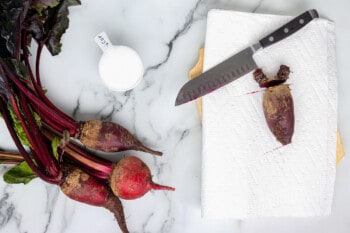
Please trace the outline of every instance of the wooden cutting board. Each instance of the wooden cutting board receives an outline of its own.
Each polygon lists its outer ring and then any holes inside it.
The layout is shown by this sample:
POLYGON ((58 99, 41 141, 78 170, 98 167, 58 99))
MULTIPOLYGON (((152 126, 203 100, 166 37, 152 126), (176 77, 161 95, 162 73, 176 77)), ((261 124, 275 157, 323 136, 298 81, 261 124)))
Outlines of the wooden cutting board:
MULTIPOLYGON (((202 47, 199 52, 199 57, 197 62, 193 68, 189 71, 189 78, 192 79, 196 77, 200 74, 202 73, 203 67, 204 54, 204 50, 202 47)), ((345 153, 340 135, 339 130, 337 132, 337 138, 336 157, 336 163, 338 164, 340 160, 344 157, 345 153)), ((196 102, 197 106, 200 117, 202 120, 202 102, 201 98, 200 98, 196 100, 196 102)))

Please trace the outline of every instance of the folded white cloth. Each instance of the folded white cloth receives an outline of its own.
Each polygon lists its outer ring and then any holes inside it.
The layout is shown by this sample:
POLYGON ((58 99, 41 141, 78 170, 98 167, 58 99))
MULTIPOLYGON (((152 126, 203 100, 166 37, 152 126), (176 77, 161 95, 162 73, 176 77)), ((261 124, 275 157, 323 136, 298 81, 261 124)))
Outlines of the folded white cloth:
MULTIPOLYGON (((259 67, 269 76, 275 75, 280 65, 284 64, 290 67, 291 73, 287 82, 290 86, 294 102, 295 120, 295 128, 291 144, 282 147, 269 130, 263 114, 262 103, 263 91, 253 94, 245 94, 260 88, 253 78, 252 72, 210 94, 203 97, 202 206, 202 217, 207 218, 243 218, 265 216, 295 216, 300 217, 329 215, 331 211, 335 176, 336 154, 337 106, 337 86, 335 52, 335 28, 333 23, 324 19, 315 19, 299 31, 278 43, 256 53, 254 58, 259 67)), ((269 15, 217 10, 211 10, 208 15, 204 62, 204 71, 277 29, 293 17, 269 15)))

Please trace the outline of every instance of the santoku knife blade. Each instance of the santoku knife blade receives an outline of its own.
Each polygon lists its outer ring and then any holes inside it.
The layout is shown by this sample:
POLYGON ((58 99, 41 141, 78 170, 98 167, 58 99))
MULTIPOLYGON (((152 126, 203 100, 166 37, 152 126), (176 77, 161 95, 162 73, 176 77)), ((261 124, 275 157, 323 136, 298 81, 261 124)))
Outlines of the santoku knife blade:
POLYGON ((215 90, 235 80, 257 68, 257 66, 253 58, 253 54, 258 50, 269 46, 289 36, 297 31, 313 20, 314 18, 318 18, 318 14, 316 10, 312 9, 301 14, 284 25, 272 33, 263 38, 254 44, 234 55, 195 78, 187 82, 180 90, 176 99, 175 105, 177 106, 188 102, 194 100, 215 90))

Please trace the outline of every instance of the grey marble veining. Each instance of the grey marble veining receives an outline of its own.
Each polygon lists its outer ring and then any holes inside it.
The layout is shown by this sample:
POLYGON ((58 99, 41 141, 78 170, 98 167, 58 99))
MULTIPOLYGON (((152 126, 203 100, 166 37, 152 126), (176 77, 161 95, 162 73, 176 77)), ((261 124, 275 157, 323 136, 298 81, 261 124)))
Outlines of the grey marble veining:
MULTIPOLYGON (((320 15, 336 22, 337 29, 337 56, 339 80, 339 126, 346 151, 350 151, 348 142, 350 135, 349 119, 350 111, 346 107, 350 94, 347 90, 349 84, 347 72, 350 50, 347 43, 350 39, 349 14, 350 2, 346 0, 334 1, 299 0, 295 1, 279 0, 177 0, 149 0, 145 1, 113 0, 98 1, 86 0, 81 5, 70 10, 70 26, 63 38, 62 54, 52 58, 45 49, 43 56, 41 69, 44 86, 48 89, 48 97, 64 111, 78 120, 99 119, 117 122, 133 133, 147 145, 164 153, 162 158, 139 152, 107 153, 101 155, 114 160, 131 153, 140 156, 151 169, 154 181, 176 187, 176 192, 153 191, 139 199, 131 201, 123 201, 127 223, 131 232, 144 233, 210 233, 214 232, 227 233, 278 233, 285 232, 350 233, 350 189, 348 183, 350 160, 346 157, 338 166, 332 217, 300 219, 282 218, 278 219, 220 220, 206 220, 201 218, 200 200, 201 174, 201 125, 195 104, 191 103, 178 107, 174 107, 175 98, 179 89, 188 79, 187 73, 196 62, 199 48, 204 47, 206 17, 209 10, 215 8, 253 12, 295 15, 309 8, 319 9, 320 15), (105 30, 114 44, 127 45, 139 52, 145 67, 145 74, 141 83, 131 91, 120 93, 110 92, 98 77, 97 65, 101 52, 92 37, 105 30)), ((26 185, 7 185, 0 178, 0 233, 82 233, 121 232, 111 213, 104 209, 78 203, 65 197, 57 187, 45 183, 37 179, 26 185)), ((0 127, 0 147, 10 149, 14 147, 2 121, 0 127)), ((4 173, 6 166, 0 166, 0 174, 4 173)))

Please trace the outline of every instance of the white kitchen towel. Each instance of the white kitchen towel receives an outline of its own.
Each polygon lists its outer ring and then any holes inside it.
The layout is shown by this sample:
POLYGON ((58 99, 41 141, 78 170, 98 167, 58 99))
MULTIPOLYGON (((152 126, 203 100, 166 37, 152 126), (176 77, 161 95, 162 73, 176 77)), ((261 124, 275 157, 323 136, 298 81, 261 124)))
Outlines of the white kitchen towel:
MULTIPOLYGON (((294 102, 295 120, 295 127, 291 145, 281 146, 269 130, 263 114, 262 103, 263 91, 253 93, 260 88, 253 78, 252 72, 237 80, 203 97, 202 217, 206 218, 231 218, 242 219, 250 217, 275 216, 288 216, 301 217, 330 215, 332 204, 335 176, 336 154, 337 106, 337 87, 335 49, 335 28, 333 23, 324 19, 315 19, 299 31, 278 43, 256 53, 254 58, 259 67, 269 76, 275 75, 280 65, 284 64, 290 67, 291 73, 287 82, 290 86, 294 102)), ((217 10, 211 10, 208 15, 204 62, 204 71, 270 33, 291 19, 292 17, 217 10)))

